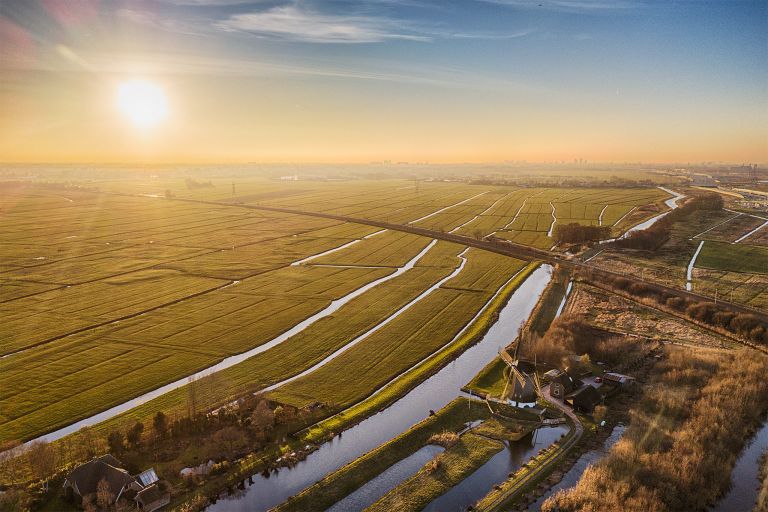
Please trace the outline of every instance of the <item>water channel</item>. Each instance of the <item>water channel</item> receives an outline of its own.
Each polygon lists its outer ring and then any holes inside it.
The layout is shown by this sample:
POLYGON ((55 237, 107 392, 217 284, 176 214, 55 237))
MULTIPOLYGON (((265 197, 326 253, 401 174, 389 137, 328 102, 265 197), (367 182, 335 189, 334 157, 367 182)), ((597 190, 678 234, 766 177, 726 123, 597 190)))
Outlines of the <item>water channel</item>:
POLYGON ((438 410, 457 397, 461 388, 497 355, 499 349, 510 343, 516 336, 521 325, 531 313, 552 275, 552 266, 542 265, 529 276, 512 295, 500 312, 498 320, 491 326, 481 341, 468 349, 445 367, 387 408, 346 431, 322 446, 292 468, 285 468, 265 476, 258 474, 253 477, 254 483, 238 496, 221 500, 209 507, 209 512, 263 511, 275 506, 332 472, 404 431, 427 416, 430 410, 438 410))

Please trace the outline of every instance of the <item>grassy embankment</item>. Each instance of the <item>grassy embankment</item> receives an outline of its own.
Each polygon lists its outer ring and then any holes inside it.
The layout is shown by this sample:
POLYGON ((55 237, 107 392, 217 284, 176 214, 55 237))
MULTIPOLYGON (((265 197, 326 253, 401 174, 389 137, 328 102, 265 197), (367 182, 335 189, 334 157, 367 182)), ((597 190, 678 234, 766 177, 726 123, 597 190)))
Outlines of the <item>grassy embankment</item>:
POLYGON ((440 349, 423 361, 405 372, 377 393, 323 421, 310 427, 301 433, 302 440, 309 442, 319 442, 331 435, 361 421, 372 414, 394 402, 414 387, 438 371, 449 361, 456 357, 470 346, 478 341, 496 319, 498 312, 522 282, 538 267, 539 263, 534 262, 527 265, 492 301, 488 306, 459 338, 448 346, 440 349))
POLYGON ((488 408, 479 403, 473 407, 468 407, 468 401, 462 398, 458 398, 433 415, 428 417, 405 432, 328 476, 289 500, 277 509, 282 512, 324 510, 365 484, 392 465, 416 452, 427 443, 432 435, 444 432, 458 432, 464 429, 466 422, 488 419, 490 415, 488 408))
POLYGON ((418 510, 470 474, 503 448, 502 440, 516 441, 528 434, 535 425, 533 416, 523 417, 531 422, 520 422, 493 417, 482 402, 468 408, 468 399, 458 398, 433 415, 413 426, 409 430, 328 476, 278 507, 279 512, 324 510, 359 488, 397 462, 411 455, 430 442, 433 435, 463 430, 468 421, 485 420, 481 425, 446 445, 446 451, 427 464, 415 475, 388 493, 373 509, 392 507, 397 510, 418 510))

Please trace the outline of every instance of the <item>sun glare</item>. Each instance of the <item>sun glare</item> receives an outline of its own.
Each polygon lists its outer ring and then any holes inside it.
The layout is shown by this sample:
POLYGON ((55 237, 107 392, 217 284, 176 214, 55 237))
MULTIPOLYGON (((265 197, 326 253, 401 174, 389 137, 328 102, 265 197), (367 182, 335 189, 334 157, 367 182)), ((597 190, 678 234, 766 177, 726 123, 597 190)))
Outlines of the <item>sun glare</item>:
POLYGON ((162 88, 155 84, 144 80, 132 80, 119 85, 117 100, 119 109, 136 127, 145 128, 155 125, 165 119, 168 114, 168 107, 166 97, 162 88))

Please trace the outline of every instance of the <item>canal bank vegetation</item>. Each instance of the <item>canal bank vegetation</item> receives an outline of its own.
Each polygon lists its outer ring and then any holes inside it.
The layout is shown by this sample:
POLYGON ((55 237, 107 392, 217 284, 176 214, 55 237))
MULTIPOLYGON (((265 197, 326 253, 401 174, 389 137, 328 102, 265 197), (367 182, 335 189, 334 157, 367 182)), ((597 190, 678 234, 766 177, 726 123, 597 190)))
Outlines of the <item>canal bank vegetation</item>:
POLYGON ((664 359, 654 366, 639 402, 630 411, 630 423, 623 436, 600 462, 586 470, 576 487, 557 493, 545 502, 543 511, 608 510, 646 511, 651 510, 702 510, 712 503, 728 488, 731 471, 748 433, 759 424, 768 406, 768 383, 762 377, 768 369, 768 357, 749 349, 731 350, 700 349, 692 352, 689 348, 667 346, 664 359))
POLYGON ((598 286, 605 287, 614 292, 679 317, 683 317, 688 321, 715 331, 735 339, 762 347, 768 344, 768 326, 763 323, 758 316, 748 313, 737 313, 732 311, 727 307, 715 302, 698 301, 670 294, 659 289, 652 284, 632 282, 622 277, 606 277, 599 280, 591 279, 587 271, 585 280, 598 286))
POLYGON ((459 483, 487 462, 491 457, 506 447, 502 442, 469 432, 461 436, 459 441, 421 469, 418 473, 389 492, 366 510, 370 512, 389 512, 395 510, 405 512, 413 512, 420 511, 431 502, 459 483))
POLYGON ((669 239, 674 223, 682 222, 695 212, 701 210, 721 210, 723 206, 723 198, 717 194, 696 195, 688 200, 681 206, 669 212, 646 229, 634 231, 612 243, 616 246, 623 248, 655 251, 669 239))
POLYGON ((275 510, 282 512, 297 511, 323 511, 353 492, 397 462, 411 455, 427 444, 438 444, 451 449, 460 442, 457 434, 466 428, 467 423, 478 420, 484 420, 490 417, 490 412, 484 403, 475 401, 470 404, 467 399, 457 398, 439 411, 418 423, 405 432, 347 465, 328 475, 320 481, 290 499, 275 510))
POLYGON ((762 453, 759 461, 760 465, 759 476, 760 484, 755 511, 758 512, 768 512, 768 449, 762 453))
POLYGON ((555 270, 552 278, 528 320, 524 329, 525 334, 542 336, 548 330, 550 325, 555 318, 559 308, 566 296, 570 275, 567 271, 558 266, 555 270))
POLYGON ((450 361, 454 359, 472 345, 478 342, 496 320, 500 311, 517 289, 540 264, 533 261, 520 271, 490 302, 487 306, 456 340, 440 349, 393 380, 375 393, 356 404, 314 425, 299 433, 299 438, 307 442, 318 443, 359 422, 389 405, 438 371, 450 361))
POLYGON ((623 366, 644 356, 655 344, 649 343, 642 339, 635 339, 627 336, 606 331, 595 327, 573 314, 568 313, 560 316, 552 324, 544 336, 526 341, 525 350, 533 353, 538 360, 559 368, 563 368, 574 364, 573 356, 587 356, 584 361, 602 362, 612 366, 623 366))

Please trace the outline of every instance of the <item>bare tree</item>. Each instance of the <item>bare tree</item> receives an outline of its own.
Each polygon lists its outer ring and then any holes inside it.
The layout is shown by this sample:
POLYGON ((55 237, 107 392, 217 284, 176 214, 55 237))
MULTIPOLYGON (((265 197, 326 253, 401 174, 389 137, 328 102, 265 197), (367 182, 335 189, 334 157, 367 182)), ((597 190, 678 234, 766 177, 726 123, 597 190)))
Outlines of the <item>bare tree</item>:
POLYGON ((33 476, 47 483, 47 480, 55 473, 57 458, 57 452, 54 446, 44 441, 38 441, 31 444, 27 451, 27 457, 31 471, 33 476))
POLYGON ((78 441, 79 457, 81 459, 89 459, 95 457, 97 450, 97 445, 94 433, 91 426, 85 426, 77 433, 76 437, 78 441))
POLYGON ((228 458, 232 458, 236 452, 245 447, 247 441, 243 433, 237 428, 233 426, 228 426, 216 432, 213 437, 214 442, 223 455, 228 458))
POLYGON ((251 416, 252 425, 257 430, 270 431, 274 426, 275 418, 275 414, 265 399, 260 399, 251 416))
POLYGON ((114 500, 115 496, 111 491, 109 484, 106 479, 102 478, 97 485, 96 498, 96 503, 100 509, 107 509, 111 505, 114 500))
POLYGON ((23 473, 23 469, 24 461, 19 448, 12 449, 10 443, 4 450, 0 452, 0 476, 2 480, 14 484, 19 480, 23 473))
POLYGON ((193 376, 188 377, 187 392, 187 402, 188 416, 194 419, 197 414, 197 379, 193 376))

